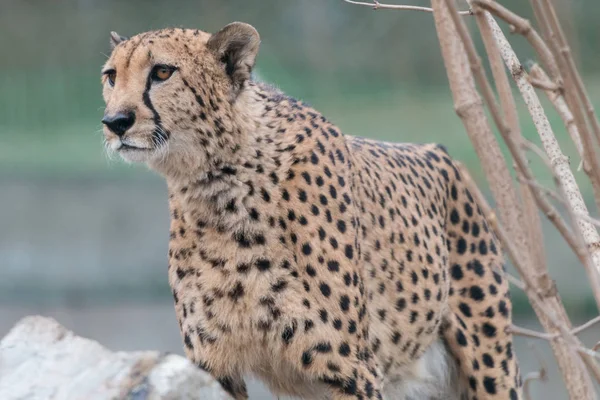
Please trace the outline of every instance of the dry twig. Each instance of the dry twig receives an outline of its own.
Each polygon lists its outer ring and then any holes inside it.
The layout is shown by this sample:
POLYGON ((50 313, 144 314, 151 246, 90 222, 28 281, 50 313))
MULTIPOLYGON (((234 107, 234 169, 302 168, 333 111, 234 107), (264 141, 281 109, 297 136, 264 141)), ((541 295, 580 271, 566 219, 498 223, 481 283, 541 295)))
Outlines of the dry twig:
MULTIPOLYGON (((371 7, 373 10, 382 9, 406 10, 413 11, 429 12, 433 12, 433 8, 419 6, 407 5, 403 5, 383 4, 376 0, 372 0, 372 2, 364 2, 352 0, 342 0, 345 2, 351 4, 371 7)), ((461 11, 460 14, 463 15, 472 15, 472 13, 469 9, 468 11, 461 11)))
MULTIPOLYGON (((546 38, 553 50, 555 56, 562 71, 566 72, 566 80, 572 92, 572 97, 568 92, 566 96, 572 98, 569 102, 571 109, 574 113, 581 133, 584 144, 592 143, 591 137, 584 117, 580 110, 585 110, 590 124, 597 141, 600 141, 600 125, 593 106, 585 89, 581 76, 578 72, 569 46, 553 5, 550 0, 534 0, 538 3, 537 7, 542 14, 548 26, 549 37, 546 38)), ((600 205, 600 199, 596 193, 597 205, 600 205)), ((600 170, 595 173, 600 173, 600 170)))
MULTIPOLYGON (((592 265, 586 263, 584 257, 583 262, 593 287, 597 303, 600 308, 600 249, 597 245, 600 241, 600 236, 592 224, 580 218, 576 218, 577 214, 589 214, 586 206, 573 174, 569 166, 568 159, 562 152, 534 89, 528 81, 527 76, 516 55, 495 20, 490 15, 488 19, 492 27, 495 39, 498 44, 505 63, 509 69, 525 101, 542 142, 546 153, 550 158, 554 175, 569 205, 569 209, 573 212, 577 222, 577 227, 586 244, 591 251, 592 265)), ((499 121, 498 127, 502 126, 504 121, 499 121)), ((473 0, 474 4, 482 0, 473 0)), ((500 128, 501 132, 507 128, 500 128)))
MULTIPOLYGON (((578 128, 573 115, 564 97, 560 92, 548 87, 538 86, 544 90, 547 96, 560 116, 570 136, 583 163, 584 155, 584 151, 578 128)), ((535 86, 533 82, 548 81, 548 77, 540 66, 535 63, 530 69, 530 82, 535 86)), ((590 172, 586 163, 586 173, 590 172)), ((580 162, 578 169, 581 169, 582 165, 580 162)))
POLYGON ((558 67, 550 49, 531 25, 529 21, 515 14, 498 3, 490 0, 472 0, 472 4, 493 14, 510 24, 513 31, 522 35, 528 40, 540 58, 542 62, 549 71, 552 78, 556 84, 561 85, 562 81, 558 67))
POLYGON ((511 325, 510 330, 513 334, 521 336, 526 337, 537 339, 547 340, 551 340, 559 336, 559 334, 551 334, 539 332, 525 328, 514 325, 511 325))

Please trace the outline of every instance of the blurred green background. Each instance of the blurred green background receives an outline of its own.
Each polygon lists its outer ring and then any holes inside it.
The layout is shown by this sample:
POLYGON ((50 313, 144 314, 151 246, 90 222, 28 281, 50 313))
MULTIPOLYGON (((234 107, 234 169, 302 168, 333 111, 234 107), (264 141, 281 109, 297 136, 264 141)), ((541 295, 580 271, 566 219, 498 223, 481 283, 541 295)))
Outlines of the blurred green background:
MULTIPOLYGON (((115 349, 157 348, 182 353, 166 277, 168 228, 166 189, 161 179, 146 169, 108 160, 103 151, 100 119, 103 112, 99 71, 110 50, 108 42, 111 29, 128 36, 141 32, 171 26, 201 29, 212 33, 233 20, 254 24, 263 38, 256 70, 257 78, 275 84, 290 95, 309 102, 349 134, 386 140, 444 143, 454 157, 462 161, 486 190, 476 155, 453 108, 431 14, 370 9, 347 4, 339 0, 126 0, 0 0, 0 307, 0 337, 22 315, 37 313, 54 316, 62 323, 115 349)), ((594 104, 600 108, 600 4, 595 0, 555 0, 594 104)), ((597 314, 583 269, 547 222, 543 222, 549 266, 574 321, 597 314)), ((549 107, 549 115, 564 149, 575 166, 580 162, 556 113, 549 107)), ((516 313, 522 325, 537 327, 523 296, 515 290, 516 313)), ((530 120, 519 103, 523 135, 539 144, 530 120)), ((521 37, 510 37, 522 61, 534 55, 521 37)), ((508 0, 501 2, 525 17, 532 18, 526 1, 508 0)), ((544 183, 551 184, 541 162, 532 156, 532 165, 544 183)), ((562 399, 560 389, 539 387, 536 394, 562 399)), ((591 191, 581 171, 576 174, 591 207, 591 191)), ((253 398, 268 398, 258 385, 252 388, 253 398)), ((414 0, 413 5, 429 5, 426 0, 414 0)), ((525 365, 535 369, 535 359, 525 365)))

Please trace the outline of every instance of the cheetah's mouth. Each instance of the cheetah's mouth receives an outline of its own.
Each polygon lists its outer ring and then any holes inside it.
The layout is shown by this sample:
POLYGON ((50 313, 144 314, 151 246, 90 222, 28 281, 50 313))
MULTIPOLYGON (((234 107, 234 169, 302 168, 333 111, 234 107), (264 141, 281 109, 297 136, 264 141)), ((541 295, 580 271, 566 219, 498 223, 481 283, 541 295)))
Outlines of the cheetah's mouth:
POLYGON ((121 144, 117 151, 148 151, 152 149, 145 147, 140 147, 128 144, 121 142, 121 144))
POLYGON ((131 162, 142 163, 148 161, 149 158, 154 150, 153 148, 142 145, 135 144, 130 142, 120 141, 114 146, 116 147, 115 151, 127 162, 131 162))

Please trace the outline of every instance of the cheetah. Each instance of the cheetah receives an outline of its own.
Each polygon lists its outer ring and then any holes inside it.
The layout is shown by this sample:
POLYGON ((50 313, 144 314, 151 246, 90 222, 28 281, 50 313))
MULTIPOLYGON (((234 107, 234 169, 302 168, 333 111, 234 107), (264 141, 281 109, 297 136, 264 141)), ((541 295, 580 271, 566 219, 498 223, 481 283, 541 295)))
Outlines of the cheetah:
POLYGON ((166 179, 171 217, 168 274, 185 353, 194 364, 212 374, 235 400, 248 399, 244 376, 257 376, 276 394, 312 399, 356 400, 361 399, 520 399, 521 383, 510 331, 511 303, 500 249, 456 164, 441 145, 429 144, 393 144, 346 135, 312 107, 251 78, 260 41, 257 31, 247 23, 233 22, 214 34, 188 29, 166 29, 148 32, 128 38, 111 33, 112 52, 102 70, 103 96, 107 107, 103 118, 105 146, 128 162, 143 163, 166 179))

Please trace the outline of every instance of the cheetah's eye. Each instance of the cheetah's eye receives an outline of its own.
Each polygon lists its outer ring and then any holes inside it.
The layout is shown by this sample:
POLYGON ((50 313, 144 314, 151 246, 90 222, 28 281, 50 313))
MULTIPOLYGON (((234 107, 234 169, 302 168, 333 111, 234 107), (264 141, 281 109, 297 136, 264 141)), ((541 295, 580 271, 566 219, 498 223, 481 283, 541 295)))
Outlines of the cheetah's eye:
POLYGON ((164 65, 156 65, 153 69, 151 75, 152 80, 155 81, 164 81, 170 78, 175 70, 176 70, 176 67, 164 65))
POLYGON ((116 76, 117 76, 116 70, 109 70, 103 73, 107 76, 107 79, 111 87, 114 86, 116 80, 116 76))

